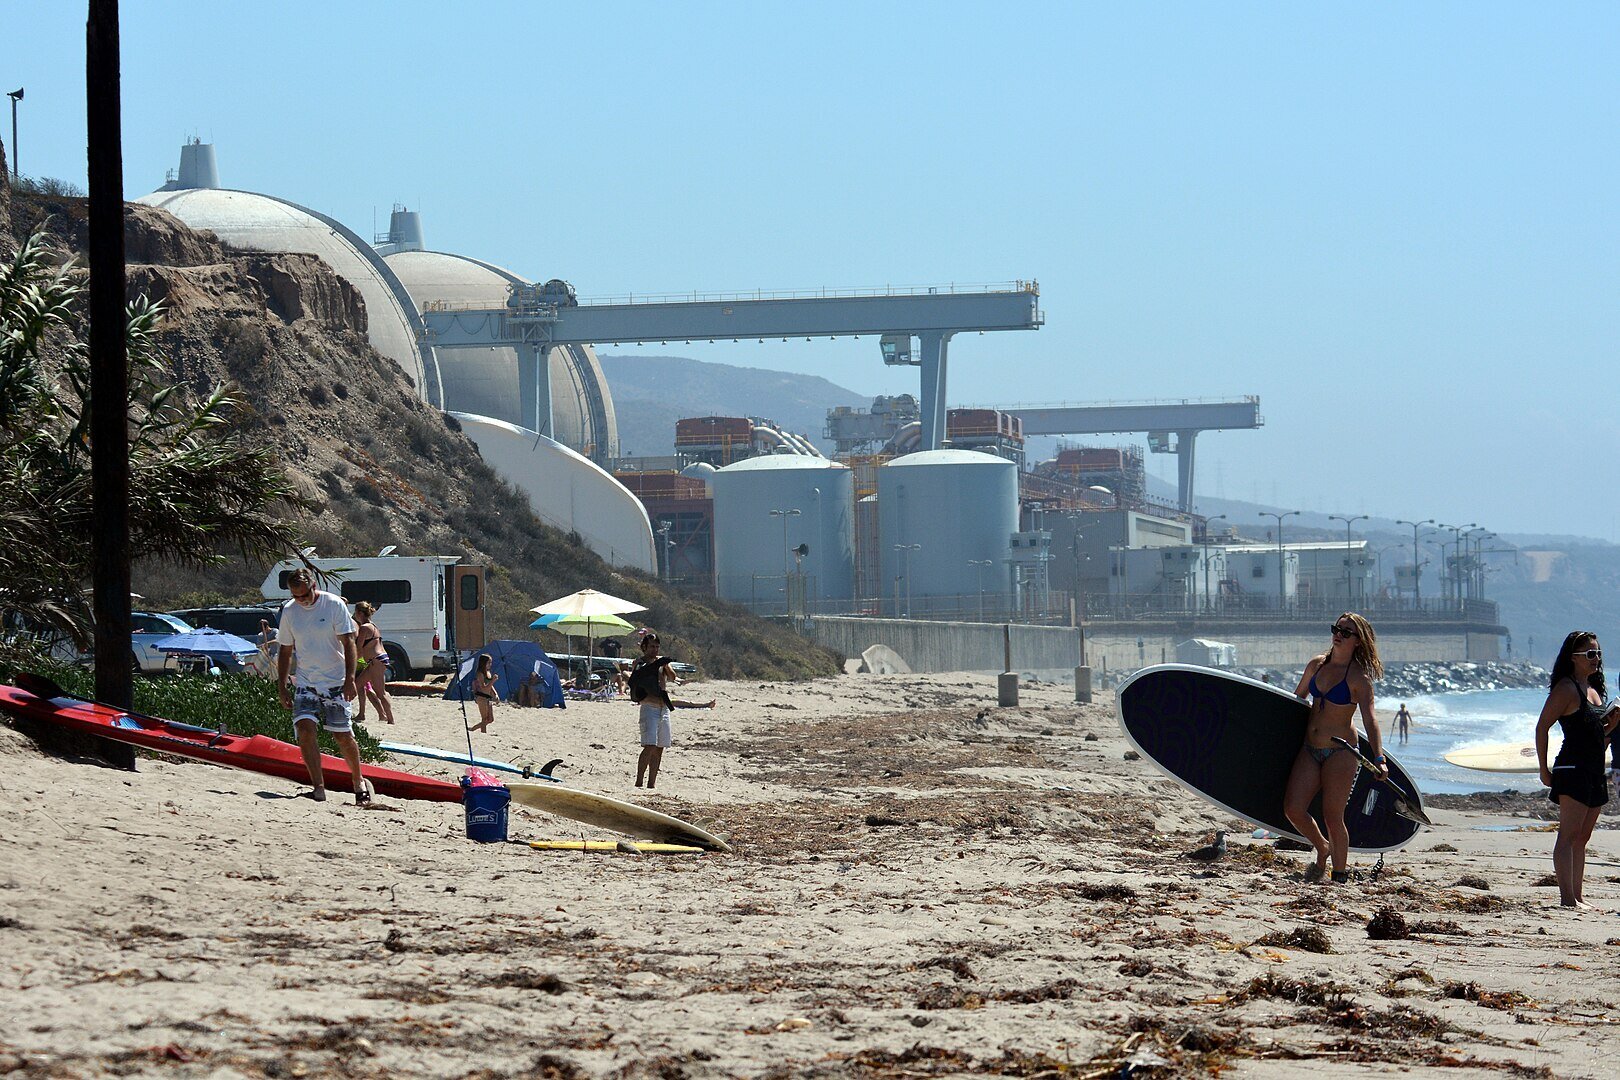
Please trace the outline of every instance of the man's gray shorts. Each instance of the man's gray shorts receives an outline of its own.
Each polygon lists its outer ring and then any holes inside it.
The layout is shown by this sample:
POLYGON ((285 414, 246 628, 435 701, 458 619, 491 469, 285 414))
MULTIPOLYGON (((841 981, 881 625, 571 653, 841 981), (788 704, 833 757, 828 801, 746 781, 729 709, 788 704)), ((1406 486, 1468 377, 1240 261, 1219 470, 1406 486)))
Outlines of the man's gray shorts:
POLYGON ((309 721, 322 725, 330 732, 348 733, 352 731, 352 711, 350 703, 344 699, 341 687, 327 692, 303 686, 295 688, 293 696, 292 718, 296 729, 298 722, 309 721))

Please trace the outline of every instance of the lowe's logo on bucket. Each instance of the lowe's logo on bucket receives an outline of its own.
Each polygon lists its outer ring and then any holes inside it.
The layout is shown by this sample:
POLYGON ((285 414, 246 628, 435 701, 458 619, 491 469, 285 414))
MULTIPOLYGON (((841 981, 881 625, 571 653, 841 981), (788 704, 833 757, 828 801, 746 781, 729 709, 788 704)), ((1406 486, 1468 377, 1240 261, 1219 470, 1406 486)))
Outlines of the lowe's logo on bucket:
POLYGON ((485 843, 507 841, 508 809, 511 791, 505 786, 471 786, 464 778, 462 784, 467 837, 473 841, 485 843))

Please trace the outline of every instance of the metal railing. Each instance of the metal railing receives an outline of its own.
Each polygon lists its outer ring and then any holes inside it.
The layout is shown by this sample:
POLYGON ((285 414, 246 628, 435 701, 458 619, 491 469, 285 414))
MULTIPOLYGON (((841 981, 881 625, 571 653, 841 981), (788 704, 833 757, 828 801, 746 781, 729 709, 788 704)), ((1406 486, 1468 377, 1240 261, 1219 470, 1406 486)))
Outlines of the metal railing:
POLYGON ((1037 281, 1014 280, 989 283, 960 283, 887 285, 876 287, 832 287, 705 292, 698 290, 683 292, 603 295, 577 298, 579 306, 597 306, 672 303, 851 298, 1030 292, 1040 294, 1037 281))

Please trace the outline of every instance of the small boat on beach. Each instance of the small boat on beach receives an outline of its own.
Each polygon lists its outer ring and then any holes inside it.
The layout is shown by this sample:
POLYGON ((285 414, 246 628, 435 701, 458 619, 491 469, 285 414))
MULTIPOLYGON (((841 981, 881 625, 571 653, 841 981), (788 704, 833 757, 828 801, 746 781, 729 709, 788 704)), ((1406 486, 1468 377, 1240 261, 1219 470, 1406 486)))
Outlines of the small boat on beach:
MULTIPOLYGON (((76 731, 160 752, 308 783, 309 777, 299 746, 262 735, 244 736, 122 710, 65 694, 47 679, 20 674, 17 679, 26 686, 0 686, 0 710, 22 718, 51 723, 76 731)), ((462 802, 462 790, 457 784, 365 763, 360 770, 377 794, 396 798, 462 802)), ((320 759, 326 786, 332 790, 353 791, 353 784, 348 765, 339 757, 324 753, 320 759)))

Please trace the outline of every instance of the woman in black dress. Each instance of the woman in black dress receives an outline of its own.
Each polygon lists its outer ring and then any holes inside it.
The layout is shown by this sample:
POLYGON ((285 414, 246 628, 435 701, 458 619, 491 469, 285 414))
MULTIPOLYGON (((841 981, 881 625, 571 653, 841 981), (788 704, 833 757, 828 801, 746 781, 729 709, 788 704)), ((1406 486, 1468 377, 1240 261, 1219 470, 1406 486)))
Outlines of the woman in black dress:
POLYGON ((1593 910, 1582 898, 1586 849, 1601 809, 1608 797, 1604 760, 1606 738, 1620 720, 1620 705, 1605 706, 1606 688, 1600 644, 1594 632, 1574 631, 1566 637, 1551 671, 1549 695, 1537 721, 1536 744, 1542 782, 1549 787, 1549 798, 1559 806, 1560 820, 1552 858, 1562 906, 1593 910), (1549 731, 1556 721, 1563 730, 1563 745, 1553 765, 1548 764, 1549 731))

